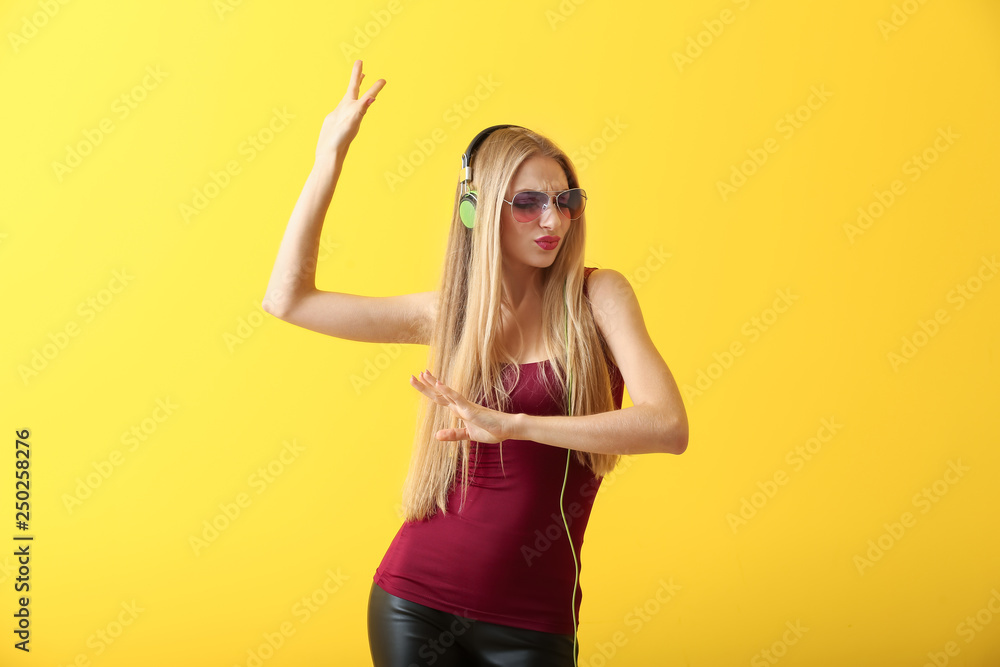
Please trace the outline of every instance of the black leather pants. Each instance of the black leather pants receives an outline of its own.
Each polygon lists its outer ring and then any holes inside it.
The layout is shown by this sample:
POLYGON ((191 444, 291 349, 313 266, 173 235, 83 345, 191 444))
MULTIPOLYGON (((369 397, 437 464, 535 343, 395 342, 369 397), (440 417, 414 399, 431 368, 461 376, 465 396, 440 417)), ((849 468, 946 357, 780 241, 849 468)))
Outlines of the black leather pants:
POLYGON ((474 620, 430 608, 392 595, 372 582, 368 605, 368 630, 370 649, 375 667, 508 667, 571 667, 575 664, 573 651, 574 641, 572 634, 555 634, 474 620))

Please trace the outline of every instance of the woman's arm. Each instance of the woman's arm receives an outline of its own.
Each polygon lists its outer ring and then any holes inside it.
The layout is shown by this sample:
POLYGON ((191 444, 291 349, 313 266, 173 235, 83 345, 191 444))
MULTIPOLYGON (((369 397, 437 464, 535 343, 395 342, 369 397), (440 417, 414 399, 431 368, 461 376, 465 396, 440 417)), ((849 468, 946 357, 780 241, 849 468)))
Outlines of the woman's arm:
POLYGON ((321 230, 346 156, 346 150, 316 159, 294 208, 283 236, 262 304, 265 311, 281 319, 288 313, 295 302, 315 290, 315 276, 321 230))
POLYGON ((373 297, 315 289, 315 279, 320 233, 346 154, 346 149, 327 156, 318 156, 294 208, 279 249, 263 303, 264 310, 275 317, 309 330, 340 338, 365 342, 388 343, 428 344, 430 326, 437 308, 437 292, 424 292, 385 297, 373 297))
POLYGON ((633 407, 590 415, 568 416, 540 416, 499 412, 471 402, 455 390, 439 382, 428 370, 411 379, 411 385, 430 399, 452 410, 467 425, 438 431, 436 438, 445 441, 468 439, 490 443, 508 439, 527 440, 558 447, 605 454, 684 453, 688 443, 688 420, 681 396, 673 376, 647 333, 637 299, 627 279, 617 271, 600 269, 592 273, 588 283, 596 322, 610 349, 633 402, 633 407))
POLYGON ((590 415, 574 416, 539 416, 520 413, 514 416, 512 439, 528 440, 553 446, 594 453, 627 455, 653 453, 681 454, 687 449, 687 420, 665 420, 662 409, 647 405, 639 405, 617 410, 590 415))
POLYGON ((315 161, 288 222, 262 303, 264 311, 295 325, 332 336, 366 342, 427 343, 429 323, 436 308, 436 292, 426 292, 387 297, 370 297, 316 289, 315 279, 321 230, 350 145, 358 132, 361 120, 386 81, 380 78, 359 98, 360 83, 363 78, 362 61, 356 60, 347 91, 335 110, 325 117, 317 145, 315 161))
POLYGON ((590 276, 588 285, 596 323, 605 339, 620 370, 634 406, 599 414, 576 416, 538 416, 518 414, 513 421, 514 438, 534 441, 555 446, 590 452, 616 454, 662 453, 682 454, 688 443, 688 421, 681 395, 673 376, 648 334, 637 298, 627 279, 619 272, 608 269, 599 269, 590 276))
POLYGON ((262 304, 265 311, 279 317, 289 312, 296 300, 315 291, 315 274, 321 229, 351 142, 357 136, 362 118, 377 94, 385 85, 385 79, 379 79, 359 98, 360 83, 364 77, 361 60, 355 60, 346 92, 337 107, 325 117, 317 144, 315 162, 290 218, 262 304))
POLYGON ((472 402, 455 390, 437 380, 430 372, 425 370, 418 376, 411 376, 411 385, 430 399, 450 409, 464 422, 464 426, 439 430, 435 435, 440 441, 473 440, 484 443, 495 443, 505 440, 527 440, 564 448, 590 452, 623 455, 661 452, 679 454, 686 450, 688 438, 687 418, 678 394, 676 408, 642 404, 624 409, 583 416, 537 416, 521 413, 513 414, 493 410, 472 402))

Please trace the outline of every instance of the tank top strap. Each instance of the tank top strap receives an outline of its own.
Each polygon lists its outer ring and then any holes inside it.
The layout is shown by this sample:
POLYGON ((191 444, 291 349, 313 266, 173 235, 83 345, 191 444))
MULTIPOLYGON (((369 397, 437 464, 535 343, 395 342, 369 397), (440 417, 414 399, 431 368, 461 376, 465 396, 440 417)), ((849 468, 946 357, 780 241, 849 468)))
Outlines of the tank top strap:
POLYGON ((584 295, 589 295, 587 283, 589 276, 593 271, 597 270, 598 267, 585 267, 585 273, 583 287, 583 291, 584 295))

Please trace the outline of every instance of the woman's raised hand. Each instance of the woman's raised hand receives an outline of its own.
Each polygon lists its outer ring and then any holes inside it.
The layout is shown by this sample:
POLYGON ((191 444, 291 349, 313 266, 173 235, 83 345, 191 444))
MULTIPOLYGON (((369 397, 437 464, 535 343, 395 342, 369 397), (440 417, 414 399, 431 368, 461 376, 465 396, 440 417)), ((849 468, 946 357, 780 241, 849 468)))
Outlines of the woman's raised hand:
POLYGON ((362 118, 380 90, 384 87, 386 82, 383 78, 378 80, 359 98, 360 83, 364 77, 362 70, 363 62, 359 59, 354 62, 351 76, 346 93, 336 108, 325 117, 320 133, 316 151, 316 160, 332 158, 345 155, 351 142, 357 136, 362 118))

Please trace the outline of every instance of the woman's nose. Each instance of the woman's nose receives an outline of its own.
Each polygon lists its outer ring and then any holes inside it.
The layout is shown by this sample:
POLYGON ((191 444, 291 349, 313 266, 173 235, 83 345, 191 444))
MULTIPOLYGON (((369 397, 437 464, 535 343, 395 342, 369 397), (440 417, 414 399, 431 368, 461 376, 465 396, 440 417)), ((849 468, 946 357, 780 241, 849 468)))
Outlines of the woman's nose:
POLYGON ((557 226, 561 224, 562 211, 560 210, 555 201, 554 196, 550 196, 549 202, 546 204, 540 217, 541 224, 546 224, 550 226, 557 226))

